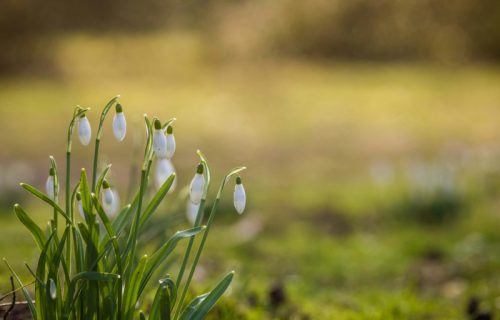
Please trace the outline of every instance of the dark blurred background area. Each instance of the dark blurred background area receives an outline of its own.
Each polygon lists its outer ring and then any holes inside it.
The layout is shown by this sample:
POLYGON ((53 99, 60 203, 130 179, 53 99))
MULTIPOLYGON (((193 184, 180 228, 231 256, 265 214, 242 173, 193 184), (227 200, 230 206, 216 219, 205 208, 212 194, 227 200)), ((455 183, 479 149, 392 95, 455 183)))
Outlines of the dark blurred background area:
POLYGON ((341 1, 318 0, 234 1, 225 0, 195 1, 152 0, 138 1, 129 0, 75 1, 4 0, 0 5, 0 35, 1 39, 0 74, 15 73, 57 74, 57 65, 52 51, 57 47, 57 39, 65 34, 82 32, 90 34, 143 32, 174 29, 185 29, 203 34, 208 49, 215 59, 293 56, 331 60, 426 61, 450 64, 458 64, 470 62, 497 62, 500 58, 500 2, 495 0, 457 0, 453 1, 415 0, 408 1, 394 0, 363 0, 341 1))

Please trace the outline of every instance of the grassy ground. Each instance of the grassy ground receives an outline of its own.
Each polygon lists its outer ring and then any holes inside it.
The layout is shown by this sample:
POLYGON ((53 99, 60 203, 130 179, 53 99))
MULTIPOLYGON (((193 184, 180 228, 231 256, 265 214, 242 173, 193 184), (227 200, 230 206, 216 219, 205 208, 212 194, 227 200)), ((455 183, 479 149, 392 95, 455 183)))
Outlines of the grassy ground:
MULTIPOLYGON (((235 217, 227 192, 217 228, 212 232, 195 291, 199 292, 232 267, 238 275, 230 293, 212 315, 213 319, 262 318, 321 319, 463 319, 469 298, 477 296, 484 311, 500 312, 500 248, 497 162, 500 108, 500 68, 489 66, 452 67, 390 64, 386 65, 327 63, 299 61, 215 61, 207 43, 190 34, 89 37, 77 34, 59 41, 55 51, 58 56, 57 76, 49 78, 0 78, 0 155, 4 195, 0 229, 0 254, 21 270, 23 261, 31 262, 37 255, 29 235, 13 217, 8 205, 14 197, 28 202, 8 185, 10 172, 17 168, 17 179, 42 185, 48 166, 47 156, 53 153, 62 164, 67 120, 74 105, 91 106, 94 120, 107 99, 120 92, 130 125, 142 134, 141 113, 163 117, 177 116, 176 135, 179 147, 174 162, 180 174, 180 185, 187 185, 196 162, 195 148, 204 150, 216 172, 217 181, 228 168, 243 163, 250 168, 244 176, 249 197, 248 210, 242 218, 235 217), (426 186, 442 171, 453 174, 452 209, 440 209, 445 198, 434 188, 423 193, 410 177, 416 164, 441 169, 423 177, 426 186), (444 219, 433 219, 444 212, 444 219), (28 167, 19 171, 19 163, 28 167)), ((137 158, 131 133, 124 145, 104 141, 104 159, 113 163, 113 182, 126 186, 130 163, 137 158)), ((90 150, 75 145, 76 169, 90 166, 90 150)), ((45 221, 51 213, 37 203, 29 204, 38 220, 45 221)), ((0 292, 8 291, 7 271, 0 265, 0 292)))

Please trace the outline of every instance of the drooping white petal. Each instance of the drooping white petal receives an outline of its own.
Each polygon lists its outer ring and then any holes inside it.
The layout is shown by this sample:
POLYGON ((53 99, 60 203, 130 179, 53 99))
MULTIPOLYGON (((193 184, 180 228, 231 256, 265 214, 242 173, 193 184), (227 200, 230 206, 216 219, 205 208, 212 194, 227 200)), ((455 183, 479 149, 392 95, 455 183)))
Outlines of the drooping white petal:
POLYGON ((196 173, 191 183, 190 190, 190 201, 195 204, 199 204, 201 200, 203 194, 204 184, 204 178, 203 174, 197 173, 196 173))
POLYGON ((113 219, 116 215, 118 212, 120 199, 119 201, 119 195, 116 189, 107 188, 109 189, 104 189, 103 196, 103 208, 109 219, 113 219), (110 202, 106 201, 108 200, 112 200, 110 202))
POLYGON ((187 201, 186 216, 190 224, 193 225, 195 224, 200 204, 194 204, 189 200, 187 201))
POLYGON ((113 193, 111 189, 112 188, 104 188, 102 194, 102 200, 103 204, 105 204, 109 206, 113 203, 114 197, 113 193))
POLYGON ((235 185, 234 194, 234 204, 236 211, 240 214, 242 214, 245 208, 246 202, 246 195, 245 190, 242 184, 241 183, 235 185))
POLYGON ((85 216, 83 208, 82 202, 81 200, 77 200, 77 204, 78 210, 82 218, 85 220, 85 216))
POLYGON ((126 120, 125 116, 123 112, 120 112, 116 113, 113 119, 113 132, 115 137, 118 141, 122 141, 125 137, 126 133, 126 126, 127 128, 126 120))
POLYGON ((57 291, 55 282, 51 277, 49 280, 49 284, 50 296, 52 300, 55 300, 57 296, 57 291))
POLYGON ((166 157, 170 160, 173 156, 175 152, 176 148, 176 143, 175 138, 173 134, 167 134, 166 137, 166 157))
MULTIPOLYGON (((170 160, 166 158, 161 158, 158 162, 155 169, 155 176, 154 174, 156 188, 159 189, 172 174, 175 173, 175 169, 171 161, 172 160, 170 160)), ((173 192, 175 190, 177 182, 177 177, 175 177, 171 186, 168 192, 169 193, 173 192)))
POLYGON ((81 144, 85 146, 89 144, 91 139, 91 127, 88 119, 85 115, 84 117, 80 117, 78 121, 78 136, 81 143, 81 144))
MULTIPOLYGON (((53 200, 54 200, 55 196, 54 191, 55 177, 51 175, 49 175, 46 182, 46 193, 49 198, 53 200)), ((57 193, 60 190, 56 190, 57 193)))
POLYGON ((165 158, 167 155, 167 140, 163 130, 159 129, 155 129, 153 135, 153 147, 155 154, 156 158, 165 158))

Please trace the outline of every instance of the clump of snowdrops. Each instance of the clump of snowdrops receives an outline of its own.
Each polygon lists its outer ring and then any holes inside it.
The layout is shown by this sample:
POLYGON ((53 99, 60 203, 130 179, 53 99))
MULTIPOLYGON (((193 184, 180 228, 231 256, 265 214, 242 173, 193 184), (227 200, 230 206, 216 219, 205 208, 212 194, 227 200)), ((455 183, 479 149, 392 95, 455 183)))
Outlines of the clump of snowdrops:
MULTIPOLYGON (((16 215, 32 234, 40 250, 37 266, 26 266, 34 278, 36 297, 32 297, 15 272, 6 262, 22 289, 34 319, 202 319, 219 299, 231 283, 234 273, 230 272, 209 292, 199 296, 189 302, 184 300, 199 261, 225 185, 245 167, 233 168, 221 182, 207 220, 203 221, 206 201, 211 182, 210 170, 206 159, 201 152, 197 152, 200 159, 190 186, 188 201, 188 213, 194 226, 187 230, 177 232, 150 255, 139 255, 138 240, 145 224, 149 220, 176 182, 176 176, 171 162, 176 146, 173 130, 174 118, 162 123, 158 118, 149 119, 145 114, 147 136, 137 192, 130 204, 118 209, 116 189, 111 188, 108 176, 111 164, 98 173, 99 154, 102 129, 108 114, 115 107, 115 113, 112 124, 114 136, 119 141, 125 140, 126 132, 126 117, 117 96, 108 102, 102 112, 95 137, 93 167, 89 178, 86 169, 81 170, 78 183, 71 185, 71 158, 73 131, 76 125, 79 141, 85 146, 90 144, 92 136, 91 126, 86 115, 89 109, 76 107, 68 127, 65 182, 61 178, 55 159, 50 156, 50 166, 45 193, 30 185, 22 183, 22 187, 49 206, 53 215, 45 228, 38 226, 18 203, 13 207, 16 215), (156 274, 182 239, 188 241, 181 265, 175 274, 156 274), (150 290, 156 290, 152 304, 145 306, 143 297, 150 290), (147 196, 147 191, 156 186, 157 190, 151 198, 147 196), (65 195, 60 197, 60 186, 65 183, 65 195), (195 237, 201 237, 201 241, 195 241, 195 237)), ((245 207, 246 197, 240 176, 235 178, 234 202, 237 212, 241 214, 245 207)))

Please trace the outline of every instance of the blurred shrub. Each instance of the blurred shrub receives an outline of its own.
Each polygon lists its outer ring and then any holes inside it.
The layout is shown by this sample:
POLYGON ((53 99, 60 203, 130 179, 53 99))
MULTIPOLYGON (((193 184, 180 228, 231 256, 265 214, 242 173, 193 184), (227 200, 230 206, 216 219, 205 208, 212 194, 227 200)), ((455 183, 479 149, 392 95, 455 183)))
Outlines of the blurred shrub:
POLYGON ((399 217, 427 224, 437 224, 455 221, 464 210, 466 205, 465 192, 459 183, 460 178, 455 171, 451 170, 447 167, 442 165, 422 163, 414 163, 407 168, 407 183, 406 190, 400 200, 395 203, 395 210, 399 217))
POLYGON ((252 49, 262 46, 278 54, 287 53, 303 55, 312 57, 379 60, 408 59, 424 59, 459 62, 469 59, 500 59, 500 2, 493 0, 458 0, 454 1, 416 0, 411 1, 391 0, 353 0, 349 1, 331 0, 289 0, 267 1, 262 0, 239 2, 222 6, 217 20, 223 28, 218 32, 223 34, 222 41, 240 52, 246 52, 244 43, 252 49))
POLYGON ((288 55, 301 55, 309 57, 376 60, 421 59, 450 62, 463 62, 471 59, 484 60, 500 60, 500 2, 496 0, 408 0, 352 0, 348 1, 334 0, 251 0, 241 1, 227 0, 193 1, 185 2, 170 0, 108 0, 74 1, 54 0, 49 3, 36 0, 3 0, 0 4, 0 38, 3 45, 0 54, 0 72, 38 69, 45 73, 50 67, 50 51, 53 47, 50 40, 64 32, 79 31, 101 32, 106 31, 132 32, 180 26, 198 30, 211 36, 210 47, 224 57, 230 54, 235 56, 288 55))
POLYGON ((87 1, 65 0, 53 0, 48 3, 44 1, 34 0, 2 0, 0 4, 0 39, 2 46, 0 53, 0 73, 14 73, 23 72, 47 74, 58 70, 54 70, 53 52, 57 37, 64 33, 73 32, 88 32, 92 33, 113 32, 137 32, 155 30, 176 24, 183 23, 183 19, 192 24, 199 15, 198 8, 202 1, 191 1, 188 5, 169 0, 145 0, 141 1, 127 0, 91 0, 87 1))
POLYGON ((399 215, 404 218, 428 224, 435 224, 447 222, 451 222, 457 219, 460 214, 463 210, 465 203, 464 199, 459 194, 440 191, 435 192, 424 197, 410 195, 402 200, 397 208, 399 215))

